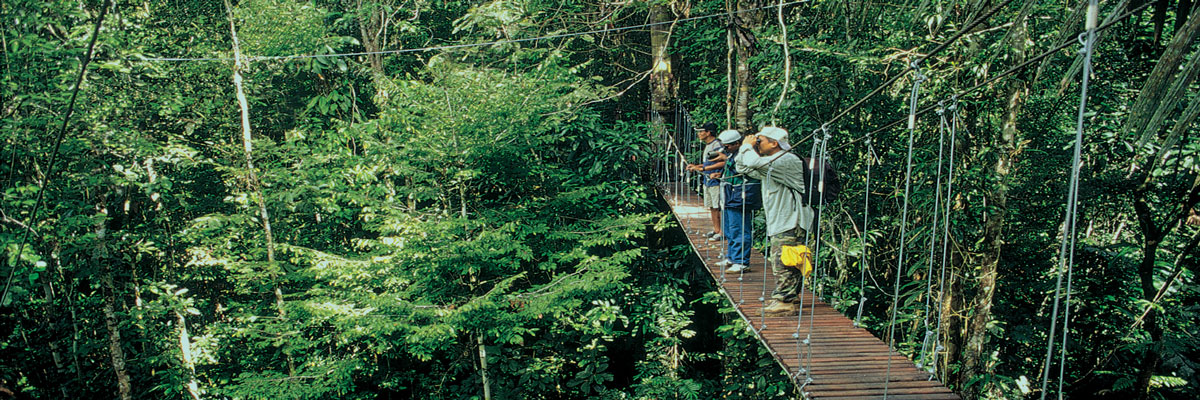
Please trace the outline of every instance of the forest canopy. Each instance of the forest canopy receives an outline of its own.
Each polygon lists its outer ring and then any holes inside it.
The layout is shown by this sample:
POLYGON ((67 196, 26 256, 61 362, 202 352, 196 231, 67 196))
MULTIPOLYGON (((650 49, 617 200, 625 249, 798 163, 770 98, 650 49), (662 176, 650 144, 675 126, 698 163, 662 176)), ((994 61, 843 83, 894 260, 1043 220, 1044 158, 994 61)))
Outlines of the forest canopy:
POLYGON ((815 287, 827 302, 851 317, 861 309, 863 326, 921 364, 930 335, 937 336, 936 378, 967 399, 1006 398, 1185 399, 1200 391, 1196 259, 1200 237, 1200 131, 1200 22, 1195 1, 1102 0, 1085 108, 1080 106, 1086 1, 605 1, 253 0, 6 0, 1 3, 0 181, 0 398, 341 398, 550 399, 799 398, 802 391, 772 358, 708 276, 659 192, 665 158, 699 159, 702 142, 663 141, 687 123, 711 122, 749 134, 765 126, 786 127, 799 154, 824 137, 843 187, 838 201, 824 207, 815 287), (1081 131, 1076 234, 1064 224, 1076 139, 1081 131), (1076 241, 1068 259, 1060 261, 1063 240, 1076 241))

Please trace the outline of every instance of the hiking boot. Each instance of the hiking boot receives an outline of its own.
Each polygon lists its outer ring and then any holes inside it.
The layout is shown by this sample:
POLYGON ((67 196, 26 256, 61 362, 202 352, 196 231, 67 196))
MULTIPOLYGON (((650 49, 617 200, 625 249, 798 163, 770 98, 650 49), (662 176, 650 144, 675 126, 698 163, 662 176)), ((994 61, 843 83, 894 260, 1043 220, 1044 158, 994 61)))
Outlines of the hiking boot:
POLYGON ((734 263, 730 267, 723 272, 728 273, 740 273, 749 271, 749 266, 742 264, 738 264, 734 263))
POLYGON ((771 294, 771 298, 777 300, 788 303, 796 302, 798 295, 794 293, 790 294, 786 294, 782 292, 774 292, 771 294))
POLYGON ((718 267, 722 267, 722 268, 732 264, 734 263, 731 260, 727 259, 723 259, 723 260, 716 262, 714 265, 718 267))
POLYGON ((763 315, 774 316, 797 315, 799 310, 798 304, 792 303, 788 303, 772 299, 766 303, 762 311, 763 315))
POLYGON ((708 241, 718 241, 722 240, 722 236, 724 236, 720 233, 714 233, 708 236, 708 241))

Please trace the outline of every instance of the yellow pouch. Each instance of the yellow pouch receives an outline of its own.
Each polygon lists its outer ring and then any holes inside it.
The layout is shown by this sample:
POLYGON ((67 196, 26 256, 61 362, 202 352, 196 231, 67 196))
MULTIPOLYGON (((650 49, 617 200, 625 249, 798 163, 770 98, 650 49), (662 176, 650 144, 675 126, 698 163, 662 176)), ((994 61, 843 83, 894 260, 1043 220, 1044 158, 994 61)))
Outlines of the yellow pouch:
POLYGON ((788 267, 792 267, 798 269, 802 272, 803 276, 807 278, 813 272, 812 254, 811 250, 805 245, 798 245, 794 246, 788 245, 782 245, 781 260, 784 265, 788 267))

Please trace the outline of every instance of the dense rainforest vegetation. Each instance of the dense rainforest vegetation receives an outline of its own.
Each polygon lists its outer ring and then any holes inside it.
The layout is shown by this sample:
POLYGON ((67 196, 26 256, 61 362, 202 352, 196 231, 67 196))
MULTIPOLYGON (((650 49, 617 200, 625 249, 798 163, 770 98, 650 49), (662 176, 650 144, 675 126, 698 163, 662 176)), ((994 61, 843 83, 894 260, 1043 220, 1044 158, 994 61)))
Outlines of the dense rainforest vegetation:
MULTIPOLYGON (((667 113, 682 106, 699 119, 750 132, 768 123, 789 129, 799 151, 808 151, 809 132, 861 99, 859 107, 828 127, 830 152, 845 186, 838 202, 826 208, 817 284, 826 300, 852 316, 862 301, 864 325, 907 355, 919 356, 931 315, 937 320, 938 378, 966 398, 1039 398, 1054 305, 1083 57, 1078 44, 1035 58, 1082 33, 1086 2, 1021 0, 768 1, 362 0, 6 0, 0 3, 3 67, 0 83, 0 278, 0 398, 280 398, 613 399, 796 398, 800 395, 704 273, 652 184, 667 113), (908 136, 902 121, 910 110, 911 62, 948 43, 945 49, 921 63, 920 105, 958 105, 953 194, 941 200, 939 116, 931 112, 918 117, 907 235, 900 235, 908 136), (930 276, 928 267, 940 261, 938 204, 949 203, 946 278, 930 276), (896 275, 900 275, 896 324, 888 323, 896 275), (1019 64, 1026 66, 994 82, 986 81, 1019 64), (868 166, 871 170, 870 203, 864 210, 868 166)), ((1066 359, 1051 362, 1050 396, 1057 395, 1060 363, 1064 398, 1185 399, 1200 393, 1200 286, 1196 273, 1200 225, 1200 123, 1200 17, 1192 0, 1105 0, 1086 112, 1077 240, 1068 290, 1066 359)))

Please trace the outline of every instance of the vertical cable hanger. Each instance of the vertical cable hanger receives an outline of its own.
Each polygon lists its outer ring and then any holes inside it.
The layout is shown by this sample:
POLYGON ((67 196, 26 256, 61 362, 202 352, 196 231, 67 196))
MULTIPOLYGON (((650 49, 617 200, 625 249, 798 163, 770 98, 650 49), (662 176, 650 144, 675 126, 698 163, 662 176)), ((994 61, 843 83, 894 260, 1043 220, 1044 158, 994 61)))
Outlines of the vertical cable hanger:
POLYGON ((1055 302, 1053 307, 1041 388, 1041 399, 1046 399, 1054 344, 1056 337, 1055 331, 1058 323, 1059 304, 1064 302, 1060 295, 1063 279, 1063 270, 1066 269, 1067 285, 1063 322, 1062 343, 1060 351, 1058 398, 1063 399, 1062 389, 1067 351, 1066 347, 1069 334, 1069 323, 1071 280, 1076 233, 1076 228, 1078 209, 1078 197, 1084 122, 1087 106, 1087 94, 1092 65, 1098 16, 1098 0, 1090 0, 1087 11, 1086 32, 1078 37, 1083 46, 1081 52, 1085 58, 1082 71, 1080 99, 1078 110, 1072 162, 1072 172, 1063 224, 1063 237, 1059 256, 1055 294, 1055 302))
MULTIPOLYGON (((914 144, 916 114, 921 83, 927 79, 920 69, 920 64, 915 61, 910 64, 915 75, 910 96, 910 109, 907 128, 908 134, 908 143, 903 204, 900 228, 899 250, 892 304, 888 329, 889 335, 889 346, 895 346, 895 323, 899 299, 900 280, 904 272, 906 230, 912 175, 912 159, 914 144)), ((888 392, 892 362, 893 358, 889 352, 884 385, 884 397, 886 398, 888 392)))
POLYGON ((923 324, 924 332, 921 349, 916 361, 917 369, 924 369, 929 351, 933 340, 933 336, 937 334, 931 327, 932 323, 930 317, 934 314, 930 311, 933 295, 933 275, 936 251, 938 244, 938 222, 941 201, 942 170, 944 160, 945 140, 947 124, 945 116, 946 108, 944 101, 939 101, 937 111, 939 118, 938 128, 939 142, 938 158, 935 176, 935 201, 932 208, 933 219, 931 224, 928 267, 925 275, 926 287, 923 324))
POLYGON ((861 327, 863 322, 861 322, 864 306, 867 300, 865 279, 867 270, 869 263, 867 235, 869 223, 869 214, 871 175, 872 165, 878 160, 872 144, 872 139, 869 134, 865 138, 865 143, 867 151, 866 175, 865 178, 863 216, 863 224, 860 233, 861 248, 860 259, 860 295, 855 318, 853 324, 854 327, 861 327))
MULTIPOLYGON (((930 379, 937 379, 938 354, 946 349, 940 343, 941 328, 944 315, 943 299, 945 291, 946 267, 948 260, 950 243, 949 238, 949 227, 954 171, 954 156, 958 123, 958 101, 957 96, 951 96, 951 103, 947 109, 952 114, 948 126, 950 131, 949 152, 947 171, 947 187, 945 193, 943 224, 942 253, 939 276, 939 285, 937 303, 937 321, 934 331, 931 362, 926 370, 931 374, 930 379)), ((943 113, 942 120, 944 125, 945 118, 943 113)))
POLYGON ((821 218, 824 213, 820 211, 824 206, 824 185, 826 177, 824 173, 828 155, 828 142, 831 137, 827 126, 823 125, 818 130, 821 135, 816 135, 817 131, 814 131, 814 136, 819 143, 818 157, 812 159, 810 164, 811 174, 818 174, 816 189, 816 203, 817 207, 813 210, 815 215, 812 221, 814 233, 813 237, 812 258, 813 270, 810 275, 812 276, 811 282, 813 286, 810 290, 812 298, 810 303, 809 322, 809 330, 804 343, 807 349, 806 354, 806 368, 807 374, 802 389, 813 382, 811 374, 813 358, 812 339, 815 328, 815 308, 818 297, 818 292, 820 285, 819 275, 821 270, 820 257, 821 243, 820 239, 821 233, 821 218))

